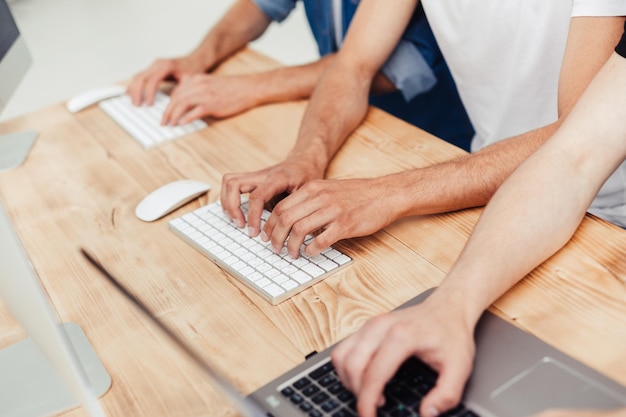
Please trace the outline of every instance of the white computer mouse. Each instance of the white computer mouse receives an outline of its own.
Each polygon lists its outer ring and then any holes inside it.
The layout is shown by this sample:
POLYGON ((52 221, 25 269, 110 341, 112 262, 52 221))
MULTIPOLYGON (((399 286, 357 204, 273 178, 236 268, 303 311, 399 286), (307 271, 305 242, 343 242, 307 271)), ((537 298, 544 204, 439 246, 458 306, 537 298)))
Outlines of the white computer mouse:
POLYGON ((183 179, 166 184, 153 191, 141 200, 137 206, 135 212, 136 216, 140 219, 147 222, 154 221, 166 215, 190 201, 205 193, 211 188, 209 184, 197 180, 183 179))
POLYGON ((66 105, 68 111, 75 113, 80 111, 103 100, 113 97, 119 96, 125 93, 126 88, 122 86, 115 85, 111 86, 105 86, 93 88, 83 92, 75 96, 68 101, 66 105))

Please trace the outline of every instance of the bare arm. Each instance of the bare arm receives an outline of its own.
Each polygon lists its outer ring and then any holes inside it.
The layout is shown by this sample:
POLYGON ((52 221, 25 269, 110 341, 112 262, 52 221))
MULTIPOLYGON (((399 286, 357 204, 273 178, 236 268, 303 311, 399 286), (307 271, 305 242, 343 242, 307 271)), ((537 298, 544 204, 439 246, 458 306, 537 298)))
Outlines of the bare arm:
POLYGON ((201 43, 194 50, 190 55, 195 57, 202 62, 205 68, 209 69, 245 46, 250 42, 263 34, 271 22, 268 16, 251 0, 237 0, 233 5, 212 29, 208 33, 201 43))
MULTIPOLYGON (((288 158, 307 159, 312 155, 319 155, 313 163, 319 173, 323 173, 333 156, 349 135, 361 122, 365 116, 368 104, 367 98, 376 75, 398 42, 417 4, 417 0, 404 0, 391 8, 386 2, 379 0, 368 0, 361 3, 351 24, 340 52, 330 68, 322 77, 312 96, 303 119, 295 146, 288 158), (384 31, 372 31, 371 27, 373 23, 388 28, 384 31), (384 22, 395 22, 388 25, 384 22)), ((382 76, 379 81, 385 82, 382 76)))
POLYGON ((407 197, 411 201, 402 201, 394 206, 407 208, 396 217, 452 211, 486 204, 498 187, 520 163, 530 155, 555 132, 593 77, 611 54, 623 31, 624 17, 578 17, 572 19, 559 85, 559 118, 556 122, 544 127, 494 144, 474 154, 428 168, 405 172, 390 177, 394 181, 386 181, 399 188, 394 195, 407 197))
MULTIPOLYGON (((257 73, 232 76, 226 76, 207 74, 198 74, 190 76, 181 82, 171 95, 171 103, 164 113, 163 124, 184 124, 206 116, 221 118, 232 116, 257 106, 265 104, 303 99, 309 98, 322 75, 335 58, 336 54, 329 54, 314 62, 298 66, 284 67, 273 70, 257 73)), ((396 91, 396 87, 382 74, 378 74, 372 87, 373 93, 382 93, 396 91)))
MULTIPOLYGON (((614 53, 586 91, 556 134, 512 174, 502 185, 485 209, 466 246, 447 277, 428 301, 430 305, 454 306, 444 321, 448 323, 458 323, 471 332, 483 311, 499 297, 533 269, 553 254, 569 240, 581 221, 592 200, 608 177, 626 158, 626 122, 622 111, 626 106, 626 60, 614 53)), ((471 369, 468 363, 455 367, 455 356, 465 357, 454 351, 446 360, 438 357, 442 381, 437 383, 437 391, 424 400, 431 405, 460 398, 462 386, 458 382, 467 378, 471 369), (465 374, 456 373, 460 367, 465 374)), ((623 408, 614 415, 623 415, 623 408)), ((372 394, 365 390, 364 395, 372 394)))
POLYGON ((610 175, 626 158, 626 123, 623 112, 626 107, 626 59, 613 54, 556 134, 505 181, 486 208, 465 249, 440 290, 447 291, 453 288, 474 300, 473 311, 474 318, 510 287, 564 245, 571 237, 599 189, 610 175))

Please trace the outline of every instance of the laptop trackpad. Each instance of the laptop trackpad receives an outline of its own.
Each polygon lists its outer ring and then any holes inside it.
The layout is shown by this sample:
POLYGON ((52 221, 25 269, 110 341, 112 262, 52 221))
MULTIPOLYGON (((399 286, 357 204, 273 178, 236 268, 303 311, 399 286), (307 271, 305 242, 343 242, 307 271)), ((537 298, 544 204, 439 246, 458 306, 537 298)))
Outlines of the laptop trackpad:
POLYGON ((609 392, 593 382, 586 381, 581 374, 552 358, 547 357, 520 373, 491 393, 494 414, 510 417, 528 416, 549 408, 584 408, 607 409, 616 408, 624 405, 609 392))

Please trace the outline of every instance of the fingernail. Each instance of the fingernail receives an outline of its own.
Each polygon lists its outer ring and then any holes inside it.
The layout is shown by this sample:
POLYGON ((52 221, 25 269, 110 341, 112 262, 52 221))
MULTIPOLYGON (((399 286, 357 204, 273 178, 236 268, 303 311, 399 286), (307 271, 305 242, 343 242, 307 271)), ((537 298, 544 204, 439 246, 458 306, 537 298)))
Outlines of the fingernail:
POLYGON ((269 238, 265 232, 266 231, 261 231, 260 237, 262 241, 267 242, 269 241, 269 238))
POLYGON ((429 407, 427 410, 426 417, 437 417, 439 414, 438 410, 434 407, 429 407))
POLYGON ((248 227, 248 234, 250 237, 254 237, 254 229, 252 227, 248 227))

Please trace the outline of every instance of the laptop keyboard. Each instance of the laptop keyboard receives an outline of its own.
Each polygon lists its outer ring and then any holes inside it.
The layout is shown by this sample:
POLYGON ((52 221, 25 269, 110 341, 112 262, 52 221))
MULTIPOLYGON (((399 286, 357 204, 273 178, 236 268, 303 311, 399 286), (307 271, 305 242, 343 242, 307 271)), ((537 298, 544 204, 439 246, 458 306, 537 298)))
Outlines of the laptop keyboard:
POLYGON ((153 106, 135 106, 128 95, 123 95, 99 102, 100 108, 105 112, 128 133, 145 148, 150 148, 165 142, 173 140, 185 135, 196 131, 202 129, 207 126, 205 122, 201 120, 194 121, 185 125, 170 127, 161 125, 162 116, 170 101, 169 96, 159 91, 155 97, 153 106))
MULTIPOLYGON (((274 253, 269 242, 263 242, 259 237, 253 238, 249 237, 247 230, 236 227, 224 213, 219 202, 215 202, 173 220, 169 222, 170 229, 184 240, 273 304, 277 304, 293 295, 304 290, 350 263, 352 259, 336 249, 328 248, 319 255, 311 258, 302 251, 297 259, 292 259, 284 247, 278 255, 274 253)), ((271 214, 266 209, 262 216, 262 225, 271 214)), ((243 200, 241 208, 247 216, 247 200, 243 200)), ((305 245, 312 240, 314 236, 308 236, 304 243, 305 245)))
MULTIPOLYGON (((279 387, 280 394, 287 399, 308 417, 320 417, 324 416, 339 417, 357 417, 356 398, 340 382, 332 363, 330 359, 320 363, 279 387)), ((435 384, 437 377, 436 373, 417 359, 412 357, 405 362, 387 385, 384 392, 386 401, 384 406, 378 409, 377 416, 382 417, 417 417, 422 398, 435 384)), ((447 417, 478 417, 478 415, 461 404, 454 409, 441 415, 447 417)))

